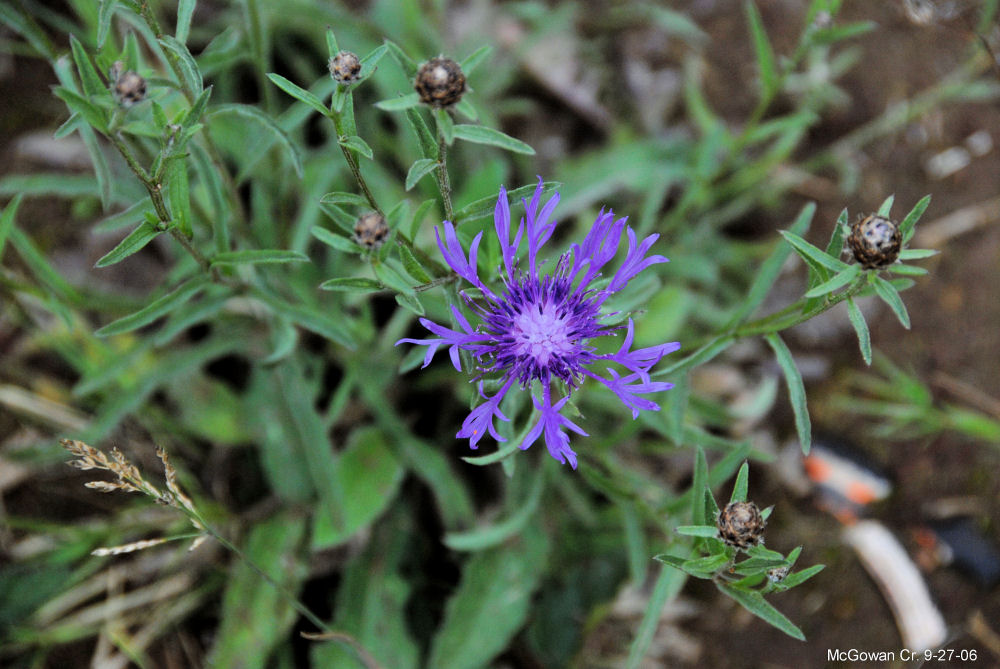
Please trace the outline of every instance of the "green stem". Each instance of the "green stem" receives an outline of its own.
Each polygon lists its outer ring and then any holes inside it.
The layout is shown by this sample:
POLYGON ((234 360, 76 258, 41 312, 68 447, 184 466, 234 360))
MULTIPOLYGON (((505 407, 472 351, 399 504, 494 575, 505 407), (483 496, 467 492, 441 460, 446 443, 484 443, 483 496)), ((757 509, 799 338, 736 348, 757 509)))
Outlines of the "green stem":
MULTIPOLYGON (((360 170, 359 164, 351 149, 338 142, 347 163, 365 197, 373 209, 379 213, 384 215, 368 186, 360 170)), ((329 116, 334 124, 338 139, 344 138, 345 136, 341 114, 331 110, 329 116)))
POLYGON ((191 242, 182 232, 172 225, 172 218, 167 208, 162 195, 163 185, 152 178, 145 169, 135 159, 126 143, 114 133, 108 135, 108 139, 123 157, 131 170, 144 186, 152 201, 159 223, 160 231, 167 231, 192 257, 211 278, 214 282, 221 282, 222 278, 216 268, 212 267, 208 260, 191 242))
POLYGON ((451 198, 451 188, 450 181, 447 169, 447 150, 448 146, 443 134, 438 130, 438 153, 437 168, 435 172, 445 211, 446 220, 454 222, 454 215, 451 198))

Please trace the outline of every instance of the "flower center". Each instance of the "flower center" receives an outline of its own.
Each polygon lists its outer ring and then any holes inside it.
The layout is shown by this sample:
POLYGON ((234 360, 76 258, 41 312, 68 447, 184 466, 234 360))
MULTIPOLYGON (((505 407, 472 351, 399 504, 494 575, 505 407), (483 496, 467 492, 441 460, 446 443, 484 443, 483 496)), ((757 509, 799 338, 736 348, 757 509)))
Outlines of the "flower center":
POLYGON ((556 306, 547 301, 530 308, 515 317, 512 324, 511 333, 516 351, 520 356, 531 356, 539 366, 548 366, 552 357, 557 356, 562 357, 573 353, 577 345, 569 336, 566 313, 560 313, 556 306))

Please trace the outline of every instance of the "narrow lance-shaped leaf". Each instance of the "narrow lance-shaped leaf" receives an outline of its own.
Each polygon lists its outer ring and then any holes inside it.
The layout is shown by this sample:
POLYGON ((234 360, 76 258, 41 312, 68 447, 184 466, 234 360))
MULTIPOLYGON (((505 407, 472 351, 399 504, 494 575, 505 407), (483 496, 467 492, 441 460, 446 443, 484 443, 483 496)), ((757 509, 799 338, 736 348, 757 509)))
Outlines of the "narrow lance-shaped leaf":
POLYGON ((196 0, 179 0, 178 5, 175 39, 182 44, 186 44, 189 33, 192 17, 196 4, 196 0))
POLYGON ((107 254, 97 261, 95 267, 102 268, 112 265, 121 261, 140 250, 156 237, 164 231, 154 222, 146 220, 137 227, 107 254))
POLYGON ((70 42, 73 59, 79 74, 84 93, 90 98, 97 99, 108 96, 108 90, 94 67, 82 45, 76 37, 77 36, 70 34, 70 42))
POLYGON ((878 215, 884 217, 888 218, 894 201, 894 195, 890 195, 883 201, 878 210, 878 215))
POLYGON ((95 336, 104 337, 131 331, 147 325, 190 299, 207 285, 207 280, 203 277, 198 277, 188 281, 172 291, 154 301, 139 311, 114 321, 96 331, 95 336))
POLYGON ((229 251, 217 254, 211 258, 211 264, 270 264, 308 261, 309 257, 297 251, 268 249, 252 250, 229 251))
POLYGON ((748 463, 744 462, 739 469, 732 493, 730 502, 746 502, 748 495, 748 479, 749 471, 748 463))
POLYGON ((407 174, 405 182, 405 189, 409 191, 425 176, 433 171, 438 165, 437 160, 430 158, 419 159, 412 164, 407 174))
POLYGON ((284 77, 274 73, 267 73, 268 79, 286 93, 292 97, 310 106, 324 116, 328 116, 329 112, 324 103, 316 96, 307 90, 302 88, 284 77))
POLYGON ((771 333, 764 337, 775 353, 776 359, 785 376, 795 420, 796 429, 803 453, 808 455, 811 445, 811 423, 806 404, 806 396, 803 381, 800 373, 789 350, 777 333, 771 333))
POLYGON ((369 145, 360 137, 356 136, 346 136, 341 138, 337 141, 340 145, 350 149, 364 156, 369 159, 373 159, 373 152, 369 145))
POLYGON ((810 260, 824 267, 838 272, 847 268, 847 264, 829 255, 797 235, 788 231, 780 231, 780 233, 793 247, 796 251, 803 259, 810 260))
POLYGON ((752 0, 748 0, 745 6, 761 81, 761 100, 770 100, 777 91, 778 79, 775 57, 768 37, 764 28, 762 18, 756 6, 752 0))
POLYGON ((905 306, 895 286, 891 283, 871 272, 869 279, 877 295, 890 306, 893 311, 904 328, 910 329, 910 320, 905 306))
POLYGON ((475 143, 496 146, 517 153, 532 155, 536 152, 530 145, 507 135, 498 130, 484 126, 476 125, 459 124, 454 126, 453 133, 456 138, 475 143))
POLYGON ((742 590, 724 583, 716 583, 717 587, 724 593, 736 601, 747 610, 793 638, 804 641, 805 637, 801 630, 770 604, 759 592, 742 590))
POLYGON ((158 39, 159 44, 174 54, 177 58, 176 62, 182 78, 181 84, 194 96, 199 95, 203 89, 203 81, 201 73, 197 64, 186 45, 169 35, 164 35, 158 39))
POLYGON ((869 329, 863 314, 853 298, 848 298, 848 311, 849 319, 857 335, 861 352, 866 365, 871 365, 872 359, 872 352, 869 329))
POLYGON ((903 240, 904 245, 913 235, 916 223, 917 223, 929 205, 931 200, 931 195, 926 195, 913 207, 900 224, 899 227, 903 240))
POLYGON ((8 236, 13 226, 16 214, 24 195, 18 194, 9 202, 0 215, 0 260, 2 260, 3 250, 8 236))
POLYGON ((805 293, 805 297, 809 298, 816 297, 830 293, 854 281, 859 275, 861 271, 859 265, 848 265, 847 268, 836 274, 830 279, 816 286, 805 293))
POLYGON ((266 130, 286 149, 297 175, 301 178, 303 171, 301 156, 297 147, 283 129, 269 116, 254 106, 241 104, 226 104, 213 108, 212 116, 232 113, 255 121, 266 130))

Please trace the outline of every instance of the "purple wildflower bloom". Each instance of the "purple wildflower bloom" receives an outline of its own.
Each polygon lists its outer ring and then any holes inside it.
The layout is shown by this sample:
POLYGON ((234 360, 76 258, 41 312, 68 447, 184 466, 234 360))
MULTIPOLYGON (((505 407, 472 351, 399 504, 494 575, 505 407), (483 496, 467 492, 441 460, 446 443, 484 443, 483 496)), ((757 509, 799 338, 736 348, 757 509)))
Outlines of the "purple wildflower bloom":
POLYGON ((519 447, 525 450, 542 435, 551 456, 576 468, 577 454, 570 448, 567 430, 586 436, 584 431, 560 412, 586 376, 595 379, 613 392, 636 418, 641 410, 654 411, 661 409, 656 403, 639 395, 665 391, 673 384, 651 380, 649 372, 664 356, 680 348, 677 342, 632 350, 634 324, 629 318, 623 343, 616 353, 600 354, 588 342, 623 329, 603 322, 609 314, 601 310, 606 300, 647 267, 668 260, 660 255, 645 256, 659 235, 653 234, 638 243, 635 232, 611 212, 601 211, 582 244, 574 244, 559 259, 552 274, 540 274, 538 255, 557 225, 550 218, 559 200, 558 192, 540 208, 542 178, 530 201, 524 201, 526 211, 512 240, 510 213, 506 190, 501 187, 495 210, 495 230, 500 243, 503 266, 498 269, 503 288, 495 293, 478 277, 477 254, 483 232, 474 237, 467 258, 451 221, 443 221, 443 234, 436 228, 437 243, 450 268, 483 293, 479 302, 462 293, 467 304, 478 314, 480 322, 475 328, 454 304, 450 308, 460 330, 452 330, 423 318, 419 320, 436 338, 398 340, 429 347, 422 366, 426 367, 441 346, 447 346, 454 367, 461 372, 460 350, 469 351, 477 367, 477 379, 496 376, 500 387, 492 396, 486 396, 481 379, 477 388, 484 402, 472 410, 456 437, 469 439, 470 447, 476 450, 480 438, 487 432, 498 441, 505 441, 495 429, 494 419, 509 421, 499 408, 506 393, 517 383, 523 390, 540 385, 541 397, 531 394, 539 417, 519 447), (604 287, 592 286, 618 252, 623 231, 629 238, 626 258, 604 287), (516 257, 523 238, 527 240, 527 269, 523 268, 516 257), (559 380, 566 395, 553 402, 553 385, 559 380), (622 366, 627 373, 622 377, 610 364, 622 366))

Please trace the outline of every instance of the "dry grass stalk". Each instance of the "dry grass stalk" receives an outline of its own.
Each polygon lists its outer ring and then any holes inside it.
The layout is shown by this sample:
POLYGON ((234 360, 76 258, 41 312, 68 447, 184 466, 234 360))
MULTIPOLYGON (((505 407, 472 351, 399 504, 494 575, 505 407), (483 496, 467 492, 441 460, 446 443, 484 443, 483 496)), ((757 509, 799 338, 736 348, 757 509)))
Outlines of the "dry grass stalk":
MULTIPOLYGON (((104 452, 78 440, 63 439, 59 442, 77 459, 70 462, 70 465, 82 470, 98 469, 108 471, 118 476, 116 481, 97 480, 86 483, 86 487, 104 492, 122 491, 127 492, 139 492, 151 497, 159 504, 172 507, 182 512, 200 533, 195 539, 189 550, 196 548, 207 538, 205 527, 191 499, 182 492, 177 482, 177 473, 164 449, 157 447, 157 455, 163 464, 165 472, 166 493, 144 479, 139 469, 129 461, 119 449, 112 448, 110 457, 104 452)), ((138 541, 112 547, 103 547, 92 551, 93 555, 103 556, 124 554, 162 544, 168 541, 190 537, 183 536, 138 541)))

